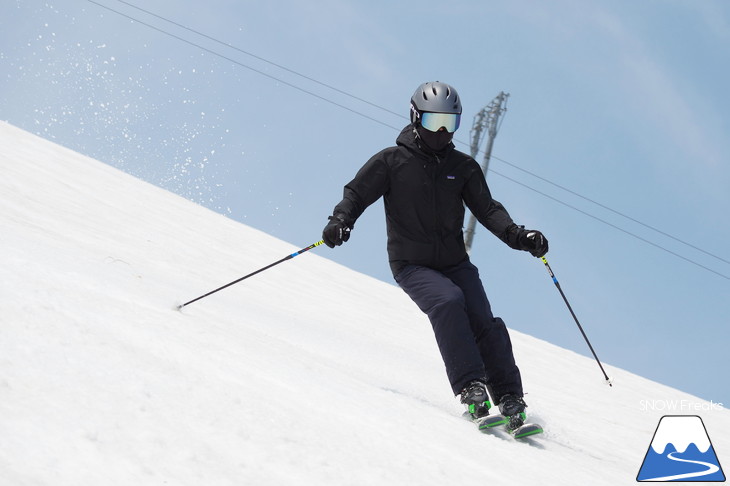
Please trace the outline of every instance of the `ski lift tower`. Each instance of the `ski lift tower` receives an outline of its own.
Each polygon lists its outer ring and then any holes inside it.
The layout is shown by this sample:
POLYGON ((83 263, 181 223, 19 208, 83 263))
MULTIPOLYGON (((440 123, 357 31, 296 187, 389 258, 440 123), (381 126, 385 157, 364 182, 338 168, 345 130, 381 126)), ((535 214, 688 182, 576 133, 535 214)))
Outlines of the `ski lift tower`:
MULTIPOLYGON (((493 143, 500 125, 499 120, 501 116, 506 110, 506 103, 509 93, 500 92, 492 102, 475 115, 472 128, 470 132, 471 142, 471 156, 476 160, 480 145, 486 131, 488 138, 482 166, 482 170, 486 177, 490 160, 493 143)), ((470 253, 476 225, 476 218, 471 214, 464 234, 465 244, 467 252, 470 253)))

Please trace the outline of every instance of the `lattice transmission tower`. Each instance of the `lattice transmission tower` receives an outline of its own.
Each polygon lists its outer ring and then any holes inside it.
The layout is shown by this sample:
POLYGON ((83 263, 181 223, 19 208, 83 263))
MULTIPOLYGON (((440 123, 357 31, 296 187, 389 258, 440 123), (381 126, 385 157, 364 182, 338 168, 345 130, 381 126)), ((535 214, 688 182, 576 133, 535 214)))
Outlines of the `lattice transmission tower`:
MULTIPOLYGON (((471 156, 476 160, 481 142, 486 132, 488 136, 484 157, 482 165, 482 169, 486 177, 494 141, 500 125, 500 118, 506 110, 506 104, 509 94, 501 91, 489 104, 475 115, 472 128, 470 132, 471 142, 471 156)), ((471 214, 464 234, 465 244, 467 252, 470 252, 474 236, 476 224, 476 218, 471 214)))

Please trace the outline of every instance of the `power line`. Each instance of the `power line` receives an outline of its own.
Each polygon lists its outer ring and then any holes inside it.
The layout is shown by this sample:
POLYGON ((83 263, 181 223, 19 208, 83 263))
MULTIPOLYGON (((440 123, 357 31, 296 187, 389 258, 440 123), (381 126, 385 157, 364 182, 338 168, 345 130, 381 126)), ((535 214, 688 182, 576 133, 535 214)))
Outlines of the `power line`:
MULTIPOLYGON (((407 120, 409 118, 404 115, 335 87, 258 55, 240 48, 143 8, 124 0, 115 0, 118 2, 192 33, 239 52, 295 75, 363 103, 407 120)), ((496 156, 490 157, 534 177, 593 204, 687 246, 725 263, 730 265, 730 261, 639 220, 539 175, 501 158, 496 156)), ((322 99, 324 98, 279 79, 233 60, 225 57, 225 59, 264 75, 290 86, 322 99)), ((92 0, 90 2, 145 25, 170 36, 171 34, 100 4, 92 0)), ((399 129, 337 103, 331 102, 337 106, 377 122, 395 130, 399 129)), ((176 36, 172 36, 201 49, 202 47, 176 36)), ((205 49, 209 53, 223 57, 209 50, 205 49)), ((454 140, 462 144, 469 145, 462 141, 454 140)))
POLYGON ((290 87, 338 107, 346 110, 389 128, 396 130, 401 129, 334 101, 330 99, 300 87, 294 84, 260 70, 252 67, 191 41, 133 17, 95 1, 96 0, 86 0, 89 2, 125 18, 138 23, 165 35, 202 50, 212 55, 223 59, 290 87))
MULTIPOLYGON (((138 23, 158 32, 261 75, 345 110, 397 131, 401 129, 335 101, 243 63, 213 50, 119 11, 93 0, 86 0, 89 2, 118 15, 138 23)), ((406 116, 337 88, 262 57, 244 50, 137 6, 123 0, 116 1, 182 29, 249 56, 358 101, 405 119, 406 116)), ((727 260, 645 223, 559 184, 498 157, 491 157, 499 161, 600 207, 721 261, 730 264, 727 260)), ((730 280, 730 277, 628 231, 523 183, 490 169, 493 173, 596 220, 697 266, 730 280)), ((470 145, 460 140, 454 139, 459 144, 470 145)))
POLYGON ((562 190, 585 200, 622 217, 654 231, 660 234, 683 244, 730 265, 730 261, 680 239, 657 228, 632 217, 574 191, 568 188, 551 181, 539 175, 518 166, 498 157, 493 156, 493 158, 523 172, 554 186, 562 190))
POLYGON ((142 8, 124 0, 117 0, 118 2, 183 29, 221 45, 227 47, 273 66, 329 89, 361 102, 384 111, 403 118, 408 118, 401 114, 389 109, 347 92, 336 87, 318 80, 260 56, 232 45, 232 44, 225 42, 181 24, 142 8))
POLYGON ((505 175, 495 171, 492 168, 491 172, 510 181, 533 191, 543 196, 589 217, 613 228, 659 249, 706 270, 724 278, 730 280, 730 276, 721 273, 662 246, 649 240, 598 217, 547 194, 505 175))

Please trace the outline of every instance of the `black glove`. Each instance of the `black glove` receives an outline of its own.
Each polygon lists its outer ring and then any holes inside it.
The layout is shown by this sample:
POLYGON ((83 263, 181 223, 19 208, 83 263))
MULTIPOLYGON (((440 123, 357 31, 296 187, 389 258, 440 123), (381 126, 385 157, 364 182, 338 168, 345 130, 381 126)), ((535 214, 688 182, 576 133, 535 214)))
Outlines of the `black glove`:
POLYGON ((522 250, 529 251, 534 256, 539 258, 544 256, 548 251, 548 243, 547 239, 540 231, 534 230, 522 230, 522 231, 519 237, 519 242, 522 250))
POLYGON ((346 224, 343 217, 338 215, 328 217, 330 221, 324 228, 322 236, 325 244, 331 248, 342 245, 342 243, 349 240, 351 228, 346 224))

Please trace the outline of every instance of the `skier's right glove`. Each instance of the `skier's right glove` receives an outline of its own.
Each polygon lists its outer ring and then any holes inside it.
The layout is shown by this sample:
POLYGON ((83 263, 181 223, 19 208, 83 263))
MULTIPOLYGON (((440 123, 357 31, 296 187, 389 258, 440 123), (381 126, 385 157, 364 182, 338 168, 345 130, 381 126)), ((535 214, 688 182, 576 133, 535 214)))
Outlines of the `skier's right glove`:
POLYGON ((351 228, 346 224, 344 219, 341 215, 329 216, 330 221, 324 228, 322 236, 325 244, 331 248, 342 245, 342 243, 349 240, 351 228))
POLYGON ((547 239, 540 231, 534 230, 525 230, 523 229, 519 237, 519 242, 522 250, 528 251, 535 257, 539 258, 543 256, 547 253, 549 248, 547 239))

